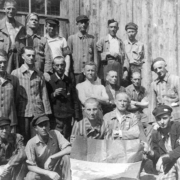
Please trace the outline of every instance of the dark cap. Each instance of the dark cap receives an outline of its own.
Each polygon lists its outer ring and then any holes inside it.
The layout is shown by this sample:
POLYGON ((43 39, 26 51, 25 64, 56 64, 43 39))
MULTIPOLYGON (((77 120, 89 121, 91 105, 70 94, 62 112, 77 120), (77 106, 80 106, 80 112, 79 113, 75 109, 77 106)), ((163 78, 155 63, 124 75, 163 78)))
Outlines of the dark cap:
POLYGON ((9 125, 11 124, 11 120, 7 117, 0 117, 0 126, 9 125))
POLYGON ((89 21, 89 18, 85 15, 79 15, 76 19, 77 22, 82 21, 89 21))
POLYGON ((55 18, 47 18, 46 17, 45 22, 50 24, 59 25, 59 20, 55 18))
POLYGON ((45 114, 42 114, 34 116, 33 120, 32 121, 32 126, 35 126, 45 121, 49 121, 49 117, 45 114))
POLYGON ((151 65, 151 71, 154 71, 153 65, 157 62, 160 61, 164 61, 165 63, 165 60, 163 58, 159 57, 155 59, 154 59, 151 65))
POLYGON ((164 105, 160 105, 158 106, 153 110, 152 114, 156 117, 157 117, 164 114, 171 114, 172 112, 172 108, 170 106, 164 105))
POLYGON ((126 23, 125 29, 127 32, 127 29, 131 29, 138 30, 138 27, 135 23, 131 22, 127 24, 126 23))

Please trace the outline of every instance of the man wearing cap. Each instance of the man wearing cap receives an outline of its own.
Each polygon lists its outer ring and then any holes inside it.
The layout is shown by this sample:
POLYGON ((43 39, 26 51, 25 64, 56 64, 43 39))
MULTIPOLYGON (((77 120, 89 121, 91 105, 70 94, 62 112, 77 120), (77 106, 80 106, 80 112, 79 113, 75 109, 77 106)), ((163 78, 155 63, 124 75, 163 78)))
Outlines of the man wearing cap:
POLYGON ((132 73, 136 71, 141 72, 142 66, 144 62, 143 60, 144 58, 144 45, 140 41, 136 40, 136 35, 138 30, 138 26, 135 23, 131 22, 125 26, 125 31, 126 29, 128 39, 124 42, 125 46, 125 51, 130 65, 129 74, 130 78, 132 74, 132 73))
MULTIPOLYGON (((173 120, 180 120, 179 106, 180 94, 180 80, 179 76, 174 75, 169 73, 166 68, 166 63, 164 59, 160 57, 159 57, 155 59, 152 64, 151 69, 153 71, 157 74, 157 79, 154 80, 151 84, 151 92, 150 94, 152 95, 150 99, 151 100, 150 107, 150 111, 152 111, 152 109, 158 105, 163 104, 168 105, 173 108, 173 114, 172 112, 173 120)), ((153 116, 150 120, 150 122, 154 122, 154 119, 153 116)))
POLYGON ((179 160, 180 154, 180 122, 176 121, 171 121, 172 117, 171 115, 172 113, 172 109, 170 106, 164 105, 160 105, 155 108, 152 113, 154 116, 159 127, 157 130, 153 130, 151 138, 151 146, 149 147, 147 143, 142 142, 142 143, 144 147, 144 152, 147 157, 153 161, 159 174, 157 179, 160 180, 165 180, 163 179, 170 180, 178 180, 180 176, 180 164, 179 160))
POLYGON ((100 67, 99 74, 100 72, 100 78, 104 80, 104 84, 105 82, 106 76, 108 71, 110 70, 114 70, 117 71, 118 77, 117 84, 120 85, 122 79, 126 80, 128 74, 127 72, 129 68, 129 65, 127 59, 125 55, 124 44, 121 39, 119 39, 116 35, 117 32, 119 28, 118 23, 118 22, 113 19, 109 19, 111 20, 108 20, 108 30, 109 34, 106 36, 102 38, 96 43, 96 47, 98 52, 99 57, 100 67))
POLYGON ((63 56, 65 59, 66 64, 65 75, 67 76, 69 75, 70 65, 70 56, 67 54, 71 53, 69 52, 69 48, 67 46, 67 42, 65 38, 61 36, 59 36, 59 23, 58 19, 52 18, 47 18, 46 21, 46 31, 47 33, 45 37, 47 38, 47 41, 51 51, 51 58, 53 59, 49 59, 49 62, 46 62, 45 67, 45 72, 52 74, 53 72, 52 62, 54 58, 61 56, 63 56))
POLYGON ((20 60, 21 44, 24 45, 25 43, 25 41, 20 38, 26 34, 24 26, 22 24, 15 20, 15 18, 17 10, 17 2, 14 0, 5 0, 4 5, 5 17, 1 20, 0 21, 0 49, 2 49, 7 52, 8 57, 7 72, 10 73, 11 73, 11 71, 19 67, 20 60))
POLYGON ((83 72, 84 66, 87 61, 94 61, 97 65, 98 66, 96 55, 95 41, 93 36, 87 33, 87 31, 89 24, 89 19, 88 17, 84 15, 81 15, 76 18, 76 23, 79 31, 76 34, 69 36, 68 41, 68 45, 72 54, 73 64, 73 70, 75 77, 76 84, 77 84, 84 81, 84 77, 83 72))
POLYGON ((0 179, 3 180, 14 180, 18 179, 19 180, 23 180, 25 176, 26 173, 25 168, 26 167, 25 164, 26 155, 25 155, 23 139, 25 139, 19 134, 11 133, 11 126, 10 128, 11 121, 9 118, 0 116, 0 121, 0 179))
POLYGON ((60 132, 56 130, 50 130, 49 118, 44 114, 33 117, 34 118, 32 124, 36 132, 36 136, 29 140, 26 146, 25 151, 27 156, 27 160, 26 160, 29 172, 28 173, 26 177, 26 180, 42 180, 40 179, 47 180, 71 180, 71 178, 70 161, 69 156, 71 152, 71 147, 70 143, 66 140, 60 132))

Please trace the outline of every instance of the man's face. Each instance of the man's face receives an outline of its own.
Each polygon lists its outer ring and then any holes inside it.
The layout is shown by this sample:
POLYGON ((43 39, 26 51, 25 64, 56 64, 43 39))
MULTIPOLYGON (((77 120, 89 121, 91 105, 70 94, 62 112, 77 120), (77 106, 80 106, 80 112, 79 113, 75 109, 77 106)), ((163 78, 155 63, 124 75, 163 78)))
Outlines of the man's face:
POLYGON ((97 119, 98 115, 98 109, 99 111, 98 104, 94 102, 95 103, 89 103, 85 104, 85 114, 88 119, 92 121, 97 119))
POLYGON ((137 32, 136 30, 132 29, 127 29, 127 33, 129 40, 134 40, 136 36, 137 32))
POLYGON ((50 129, 50 126, 49 121, 46 121, 42 122, 35 126, 35 130, 38 135, 43 136, 47 136, 50 129))
POLYGON ((108 31, 111 36, 115 37, 118 30, 119 29, 118 24, 117 22, 112 22, 114 23, 110 23, 108 26, 108 31))
POLYGON ((14 3, 6 3, 4 9, 5 13, 8 18, 14 18, 16 14, 17 10, 16 5, 15 7, 14 3))
POLYGON ((29 28, 36 29, 37 28, 39 24, 38 17, 35 15, 31 15, 27 23, 27 25, 29 28))
POLYGON ((160 127, 160 128, 164 129, 168 127, 169 123, 170 123, 171 117, 169 114, 162 114, 164 115, 157 116, 156 119, 157 122, 160 127))
POLYGON ((87 79, 90 80, 94 80, 95 79, 96 71, 96 67, 93 65, 86 65, 84 71, 84 73, 87 79))
POLYGON ((110 83, 109 84, 115 85, 117 82, 117 72, 113 71, 110 71, 108 74, 108 79, 106 80, 110 83))
POLYGON ((66 67, 64 59, 55 59, 54 61, 53 68, 57 74, 62 75, 63 75, 65 70, 65 65, 66 67))
POLYGON ((132 80, 131 78, 132 84, 136 87, 140 87, 141 85, 141 75, 137 73, 136 73, 132 75, 132 80))
POLYGON ((125 111, 127 108, 129 104, 128 100, 126 95, 122 94, 118 94, 116 97, 115 102, 115 104, 118 110, 121 111, 125 111))
POLYGON ((3 125, 5 126, 1 126, 0 129, 0 137, 3 139, 7 139, 9 135, 11 130, 10 125, 3 125))
POLYGON ((78 21, 77 24, 78 28, 80 32, 85 33, 89 25, 89 21, 85 20, 81 20, 83 21, 78 21))
POLYGON ((24 58, 24 63, 28 65, 34 65, 35 59, 35 52, 36 51, 32 50, 25 49, 25 53, 23 54, 22 55, 23 60, 24 58))
POLYGON ((0 72, 5 72, 6 70, 7 65, 7 61, 6 57, 0 56, 0 72))
POLYGON ((154 63, 153 67, 154 71, 158 76, 160 78, 162 78, 166 75, 167 71, 165 67, 165 62, 163 61, 156 61, 158 62, 154 63))
POLYGON ((47 33, 48 33, 50 37, 54 37, 56 34, 56 24, 53 24, 47 23, 46 27, 47 33))

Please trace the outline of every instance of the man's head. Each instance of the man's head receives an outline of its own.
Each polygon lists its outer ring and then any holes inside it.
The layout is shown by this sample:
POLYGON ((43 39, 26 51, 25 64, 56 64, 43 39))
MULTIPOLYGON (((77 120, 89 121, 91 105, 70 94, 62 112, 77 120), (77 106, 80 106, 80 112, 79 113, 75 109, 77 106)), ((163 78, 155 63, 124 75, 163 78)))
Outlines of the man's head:
POLYGON ((95 80, 96 74, 96 64, 93 62, 86 62, 84 69, 84 75, 87 77, 85 78, 91 81, 95 80))
POLYGON ((47 18, 46 21, 46 30, 49 36, 52 37, 56 36, 56 32, 59 25, 59 21, 57 19, 53 18, 47 18))
POLYGON ((130 41, 134 41, 137 33, 138 27, 135 23, 132 22, 128 23, 125 27, 125 29, 127 33, 127 35, 130 41))
POLYGON ((40 114, 42 115, 38 115, 33 118, 32 125, 34 128, 37 134, 41 136, 42 137, 47 136, 50 129, 50 125, 48 116, 44 114, 40 114))
POLYGON ((84 32, 85 34, 89 25, 89 18, 88 17, 84 15, 81 15, 76 18, 76 23, 78 28, 80 32, 84 34, 84 32))
POLYGON ((155 117, 156 121, 160 127, 160 128, 164 129, 168 127, 170 124, 171 118, 172 108, 166 105, 160 105, 156 107, 153 111, 154 112, 152 112, 155 117))
POLYGON ((135 87, 140 87, 141 85, 141 80, 142 80, 140 72, 133 72, 132 75, 131 79, 132 83, 135 87))
POLYGON ((6 0, 4 3, 4 10, 7 18, 11 19, 14 18, 17 12, 17 4, 15 0, 6 0))
POLYGON ((88 119, 92 121, 97 119, 99 111, 99 101, 98 103, 97 99, 94 98, 90 98, 86 100, 84 104, 85 108, 85 115, 88 119))
POLYGON ((11 120, 9 118, 5 117, 0 117, 0 137, 3 139, 7 139, 7 138, 9 135, 11 131, 11 126, 10 128, 11 120))
POLYGON ((22 50, 22 59, 25 61, 23 62, 29 66, 34 66, 35 60, 35 50, 31 47, 23 47, 22 50))
POLYGON ((116 108, 121 112, 122 112, 126 111, 131 101, 130 97, 124 92, 118 92, 120 93, 116 94, 115 101, 116 108))
POLYGON ((116 20, 112 19, 111 19, 109 20, 108 21, 108 30, 109 34, 113 37, 115 37, 117 32, 119 28, 118 23, 116 20))
POLYGON ((163 58, 159 57, 157 58, 153 61, 153 62, 151 66, 151 70, 155 72, 158 76, 158 78, 162 78, 165 77, 166 73, 167 73, 166 66, 167 66, 165 60, 163 58))
POLYGON ((39 25, 39 17, 37 13, 33 13, 33 12, 29 14, 28 14, 26 18, 26 23, 27 27, 29 27, 31 29, 37 29, 39 25))
POLYGON ((113 70, 111 70, 107 73, 106 80, 109 84, 113 85, 117 84, 117 72, 113 70))
POLYGON ((5 51, 4 50, 0 50, 0 73, 2 73, 6 71, 7 63, 7 55, 5 51))
POLYGON ((63 75, 65 71, 66 63, 64 57, 60 56, 56 57, 55 57, 53 61, 53 68, 56 73, 61 76, 63 75))

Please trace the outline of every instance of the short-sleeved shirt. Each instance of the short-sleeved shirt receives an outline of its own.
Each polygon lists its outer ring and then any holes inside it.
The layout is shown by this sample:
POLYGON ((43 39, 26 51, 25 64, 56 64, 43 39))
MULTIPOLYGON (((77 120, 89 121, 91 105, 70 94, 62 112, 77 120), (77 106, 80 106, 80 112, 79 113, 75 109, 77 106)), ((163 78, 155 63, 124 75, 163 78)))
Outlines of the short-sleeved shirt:
POLYGON ((38 135, 29 140, 26 146, 25 150, 27 158, 27 164, 44 168, 44 164, 49 157, 50 156, 59 152, 64 149, 68 146, 70 146, 70 142, 68 142, 60 132, 56 130, 50 130, 49 133, 49 138, 47 143, 42 142, 39 137, 38 135))

